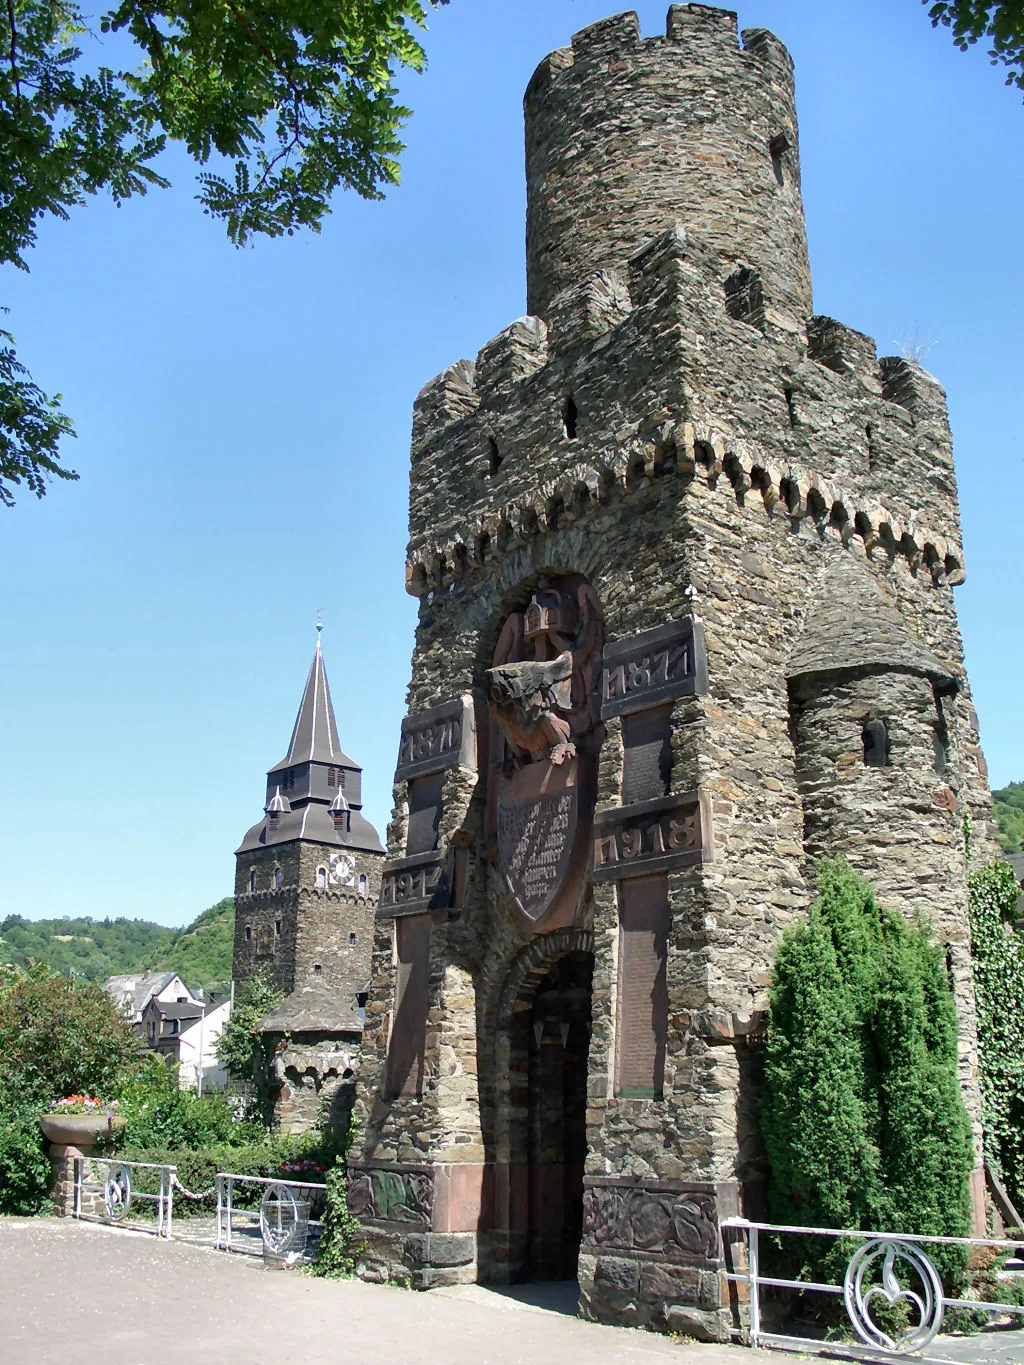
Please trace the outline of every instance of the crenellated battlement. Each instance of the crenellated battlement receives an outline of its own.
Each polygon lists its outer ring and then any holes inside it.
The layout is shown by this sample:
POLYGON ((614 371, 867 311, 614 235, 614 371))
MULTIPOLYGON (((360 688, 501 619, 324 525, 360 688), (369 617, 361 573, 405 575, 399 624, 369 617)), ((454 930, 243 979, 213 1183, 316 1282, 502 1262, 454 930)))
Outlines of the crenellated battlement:
POLYGON ((728 265, 743 261, 760 269, 771 305, 783 315, 810 313, 811 291, 799 180, 799 159, 791 58, 779 40, 762 28, 744 31, 741 42, 735 12, 697 4, 670 6, 664 35, 642 38, 636 12, 615 15, 585 28, 540 64, 526 92, 528 310, 546 319, 560 293, 594 270, 619 270, 638 247, 673 217, 683 218, 728 265))

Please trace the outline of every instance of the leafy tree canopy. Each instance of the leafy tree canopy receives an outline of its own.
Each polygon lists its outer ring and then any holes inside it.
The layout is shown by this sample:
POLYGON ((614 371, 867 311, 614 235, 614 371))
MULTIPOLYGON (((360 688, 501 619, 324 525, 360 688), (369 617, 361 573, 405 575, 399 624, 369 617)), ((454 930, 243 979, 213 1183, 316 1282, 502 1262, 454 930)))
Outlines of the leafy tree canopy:
MULTIPOLYGON (((0 115, 5 153, 0 174, 0 262, 27 268, 25 257, 44 215, 65 218, 90 195, 107 190, 117 202, 169 183, 153 164, 169 142, 181 143, 201 168, 198 198, 205 212, 223 221, 230 240, 239 246, 257 234, 276 237, 304 228, 319 231, 335 190, 346 187, 372 200, 399 179, 400 128, 411 112, 398 103, 394 77, 399 66, 421 71, 426 58, 413 30, 424 26, 428 9, 448 0, 126 0, 103 14, 90 13, 74 0, 7 0, 5 39, 0 45, 0 115)), ((0 502, 11 506, 15 485, 43 496, 47 477, 76 478, 59 463, 58 440, 70 431, 70 420, 32 382, 14 355, 12 337, 0 334, 0 502)))
POLYGON ((282 1002, 285 994, 262 974, 254 973, 239 987, 231 1014, 216 1045, 217 1058, 230 1074, 239 1079, 250 1081, 258 1080, 259 1067, 256 1052, 261 1042, 255 1027, 282 1002))
POLYGON ((951 29, 954 42, 963 51, 981 40, 990 43, 989 54, 994 65, 1002 64, 1007 67, 1006 83, 1024 89, 1024 0, 1002 0, 998 3, 981 0, 921 0, 928 5, 933 26, 941 25, 951 29))

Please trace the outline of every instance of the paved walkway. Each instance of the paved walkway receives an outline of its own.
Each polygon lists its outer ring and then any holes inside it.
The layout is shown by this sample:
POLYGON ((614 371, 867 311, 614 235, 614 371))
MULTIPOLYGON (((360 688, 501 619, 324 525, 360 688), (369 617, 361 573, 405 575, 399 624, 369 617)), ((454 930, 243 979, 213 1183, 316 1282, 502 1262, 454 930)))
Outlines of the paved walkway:
MULTIPOLYGON (((0 1218, 0 1364, 5 1365, 68 1365, 68 1361, 102 1361, 104 1365, 182 1365, 182 1361, 208 1360, 219 1365, 337 1365, 375 1360, 384 1365, 649 1365, 672 1361, 676 1365, 782 1365, 799 1357, 742 1348, 678 1343, 647 1333, 592 1325, 571 1316, 565 1285, 539 1285, 500 1290, 477 1285, 422 1294, 352 1281, 324 1282, 291 1272, 268 1272, 252 1256, 237 1256, 70 1220, 0 1218)), ((1024 1330, 935 1342, 929 1353, 969 1365, 1023 1365, 1024 1330)))

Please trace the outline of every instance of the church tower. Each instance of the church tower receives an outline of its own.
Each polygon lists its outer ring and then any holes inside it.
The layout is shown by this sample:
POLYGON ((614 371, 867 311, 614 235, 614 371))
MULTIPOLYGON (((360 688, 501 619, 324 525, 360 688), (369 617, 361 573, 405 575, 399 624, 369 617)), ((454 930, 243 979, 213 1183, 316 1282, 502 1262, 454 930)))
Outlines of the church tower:
POLYGON ((361 769, 341 746, 321 649, 318 624, 316 649, 286 755, 268 771, 264 817, 248 831, 236 852, 234 978, 239 983, 255 971, 263 971, 288 995, 312 984, 333 993, 350 995, 365 985, 369 971, 374 912, 377 904, 384 851, 376 831, 361 813, 361 769))

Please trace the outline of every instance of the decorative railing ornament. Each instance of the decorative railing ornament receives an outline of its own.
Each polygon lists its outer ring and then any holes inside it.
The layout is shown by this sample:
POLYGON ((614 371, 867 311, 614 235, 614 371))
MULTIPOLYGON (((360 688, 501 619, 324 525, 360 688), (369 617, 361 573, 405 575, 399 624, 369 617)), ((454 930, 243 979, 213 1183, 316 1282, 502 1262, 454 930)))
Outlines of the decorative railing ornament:
POLYGON ((131 1173, 129 1168, 124 1164, 109 1168, 104 1188, 104 1206, 107 1218, 114 1222, 120 1222, 128 1213, 131 1205, 132 1193, 131 1173))
POLYGON ((941 1328, 944 1306, 941 1280, 931 1260, 915 1244, 891 1240, 875 1240, 864 1243, 850 1259, 844 1281, 844 1296, 847 1312, 857 1336, 868 1346, 901 1355, 921 1350, 931 1342, 941 1328), (871 1316, 879 1298, 895 1310, 903 1303, 918 1316, 917 1324, 909 1327, 900 1335, 890 1335, 871 1316), (896 1261, 902 1261, 909 1267, 912 1284, 914 1276, 920 1284, 920 1290, 903 1287, 896 1273, 896 1261), (871 1283, 871 1273, 881 1258, 881 1283, 871 1283))
POLYGON ((309 1203, 300 1203, 294 1192, 288 1185, 276 1183, 268 1186, 260 1205, 260 1228, 265 1250, 274 1256, 285 1257, 292 1253, 302 1254, 307 1231, 309 1203))

